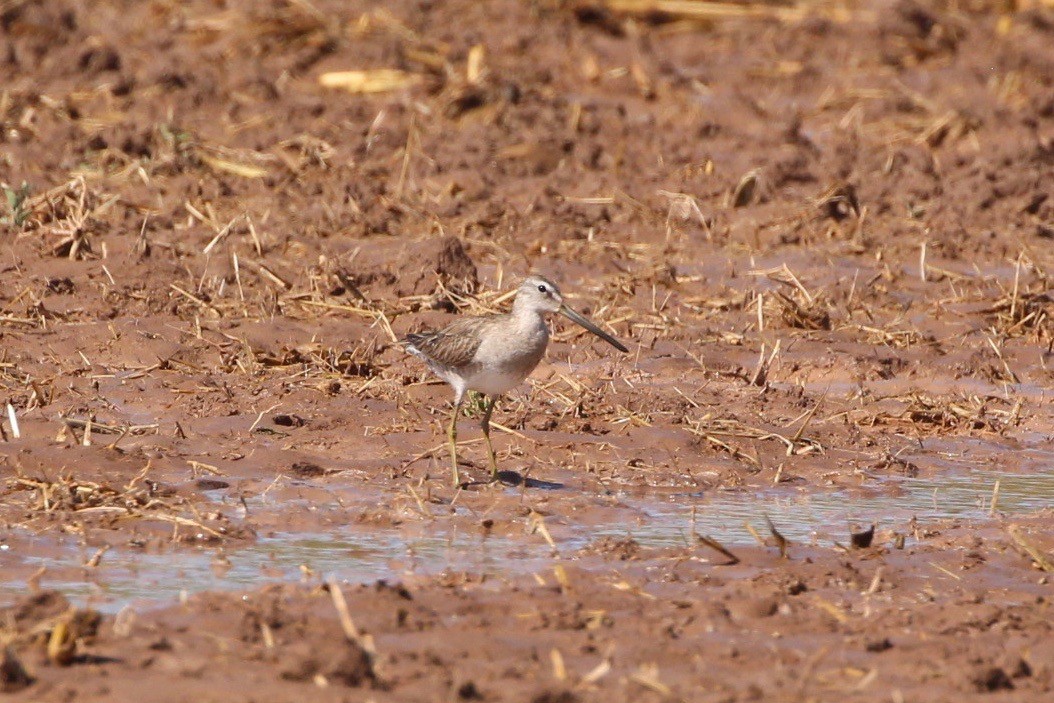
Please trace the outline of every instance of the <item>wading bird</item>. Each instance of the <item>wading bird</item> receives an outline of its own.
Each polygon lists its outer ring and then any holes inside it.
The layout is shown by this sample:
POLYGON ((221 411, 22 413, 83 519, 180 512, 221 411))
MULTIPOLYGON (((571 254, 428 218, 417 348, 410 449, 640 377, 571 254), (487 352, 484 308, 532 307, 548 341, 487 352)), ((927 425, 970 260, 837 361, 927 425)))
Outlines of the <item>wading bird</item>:
POLYGON ((629 352, 624 345, 583 316, 566 305, 557 286, 544 277, 533 275, 526 278, 519 288, 510 313, 463 317, 440 330, 407 335, 403 341, 407 350, 425 361, 434 373, 451 385, 455 392, 454 405, 448 432, 454 484, 460 485, 456 453, 457 419, 466 391, 473 390, 486 396, 481 425, 489 454, 493 481, 498 476, 497 463, 489 432, 489 422, 496 402, 504 394, 525 380, 542 358, 550 338, 546 317, 547 313, 559 313, 601 338, 622 352, 629 352))

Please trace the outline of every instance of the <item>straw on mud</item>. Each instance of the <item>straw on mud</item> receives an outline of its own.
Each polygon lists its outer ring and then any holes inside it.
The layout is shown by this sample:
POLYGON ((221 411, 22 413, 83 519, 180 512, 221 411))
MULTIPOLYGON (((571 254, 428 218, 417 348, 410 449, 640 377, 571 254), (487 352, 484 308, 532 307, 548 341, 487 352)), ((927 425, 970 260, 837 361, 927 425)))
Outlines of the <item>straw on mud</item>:
POLYGON ((1010 319, 1014 320, 1018 302, 1020 275, 1023 252, 1020 252, 1015 264, 1015 271, 1010 308, 1010 319))
POLYGON ((1000 480, 998 478, 994 483, 989 513, 990 516, 994 516, 997 508, 997 503, 999 495, 1000 484, 1000 480))
POLYGON ((827 388, 811 409, 807 413, 801 425, 795 434, 790 439, 791 445, 796 445, 801 439, 805 431, 813 417, 825 399, 830 388, 827 388))
POLYGON ((175 283, 171 283, 170 288, 196 304, 200 307, 211 311, 217 315, 222 315, 221 311, 213 305, 190 293, 175 283))
POLYGON ((92 557, 87 560, 84 565, 87 568, 97 568, 99 565, 104 554, 111 549, 111 545, 107 544, 99 548, 92 557))
POLYGON ((766 513, 764 517, 771 534, 775 540, 781 558, 787 558, 787 549, 790 543, 775 527, 770 517, 766 513))
POLYGON ((278 408, 281 404, 275 404, 265 410, 260 412, 255 420, 247 431, 250 436, 256 428, 263 420, 264 416, 278 408))
POLYGON ((611 672, 612 668, 610 659, 606 657, 589 672, 582 677, 581 682, 586 685, 590 685, 594 684, 611 672))
POLYGON ((406 488, 415 501, 422 516, 428 519, 434 519, 434 515, 427 509, 423 501, 412 486, 408 485, 406 488))
POLYGON ((261 167, 240 163, 198 152, 197 158, 214 170, 231 174, 245 178, 252 179, 258 179, 263 178, 269 175, 269 171, 261 167))
POLYGON ((729 561, 724 565, 732 565, 737 564, 741 561, 737 556, 714 539, 707 536, 695 532, 696 539, 702 544, 716 551, 727 558, 729 561))
POLYGON ((809 10, 808 5, 788 7, 754 3, 745 4, 699 0, 605 0, 605 4, 613 11, 647 17, 658 13, 684 20, 712 20, 732 18, 771 18, 786 21, 793 21, 802 19, 809 10))
POLYGON ((129 433, 129 429, 123 429, 117 438, 115 438, 110 444, 106 445, 106 450, 116 450, 119 442, 126 437, 129 433))
POLYGON ((354 70, 330 72, 321 74, 318 79, 320 85, 327 88, 341 89, 354 94, 364 94, 385 92, 407 88, 413 86, 421 80, 421 76, 396 69, 375 69, 371 70, 354 70))
POLYGON ((242 214, 232 219, 223 227, 216 234, 202 250, 202 255, 208 255, 215 246, 229 233, 236 222, 247 215, 242 214))
POLYGON ((745 520, 744 519, 743 524, 744 528, 753 536, 757 543, 761 546, 766 546, 765 540, 761 536, 758 532, 749 521, 745 520))
POLYGON ((285 280, 265 265, 259 262, 246 258, 241 261, 244 265, 283 290, 292 290, 293 284, 285 280))
POLYGON ((962 577, 952 572, 946 568, 930 560, 929 565, 938 570, 958 581, 962 581, 962 577))
POLYGON ((996 343, 988 336, 986 336, 986 340, 995 353, 997 357, 1001 362, 1006 373, 1013 383, 1020 383, 1020 379, 1010 368, 1004 356, 1002 351, 996 343))
POLYGON ((814 596, 813 601, 821 608, 841 623, 847 622, 849 618, 843 609, 819 596, 814 596))
POLYGON ((884 567, 880 565, 876 569, 875 573, 869 586, 865 593, 867 595, 871 595, 877 592, 880 585, 884 567))
POLYGON ((550 652, 550 659, 553 670, 553 677, 560 681, 565 681, 567 678, 567 672, 563 657, 559 650, 557 648, 553 648, 550 652))
POLYGON ((260 622, 261 637, 267 649, 274 649, 276 645, 272 628, 265 622, 260 622))
POLYGON ((347 639, 354 643, 359 643, 360 634, 351 616, 345 599, 339 584, 334 577, 329 577, 326 581, 329 593, 337 613, 343 631, 347 639))
POLYGON ((162 514, 157 514, 151 513, 148 519, 155 519, 171 523, 175 526, 189 526, 203 531, 220 540, 224 537, 223 533, 217 531, 197 521, 179 516, 162 514))
POLYGON ((537 533, 541 534, 543 538, 549 545, 555 555, 558 551, 557 545, 545 523, 543 516, 539 513, 531 509, 529 517, 529 525, 531 534, 537 533))
POLYGON ((1016 525, 1009 525, 1008 532, 1014 541, 1035 563, 1041 570, 1054 573, 1054 562, 1048 557, 1037 547, 1033 544, 1020 532, 1020 528, 1016 525))
POLYGON ((479 84, 485 72, 485 47, 481 44, 475 44, 469 51, 466 63, 466 79, 469 84, 479 84))
POLYGON ((52 663, 62 667, 67 666, 72 663, 76 649, 76 638, 72 630, 69 618, 70 614, 55 624, 49 636, 46 649, 47 657, 52 663))
POLYGON ((648 600, 657 600, 656 596, 646 591, 641 587, 630 583, 624 580, 620 580, 611 584, 612 587, 621 591, 631 593, 648 600))
POLYGON ((561 564, 557 564, 553 568, 554 575, 560 587, 561 591, 565 595, 571 591, 571 583, 564 568, 561 564))
MULTIPOLYGON (((766 348, 763 342, 757 364, 753 373, 748 381, 749 385, 764 387, 766 384, 769 370, 775 357, 779 354, 782 340, 778 338, 770 354, 766 358, 766 348)), ((760 294, 758 300, 762 300, 760 294)), ((759 325, 763 324, 759 319, 759 325)))
POLYGON ((376 651, 371 637, 362 635, 356 626, 352 618, 343 593, 338 582, 334 577, 330 576, 326 581, 327 586, 345 636, 350 642, 357 645, 364 651, 371 655, 375 655, 376 651))
POLYGON ((187 462, 191 467, 193 475, 197 475, 198 470, 214 476, 222 476, 226 474, 218 468, 218 467, 194 460, 187 460, 187 462))
POLYGON ((12 404, 8 401, 6 408, 12 435, 15 440, 22 438, 19 425, 15 410, 12 404))
POLYGON ((777 467, 773 479, 773 484, 777 485, 781 482, 784 468, 784 463, 780 463, 777 467))

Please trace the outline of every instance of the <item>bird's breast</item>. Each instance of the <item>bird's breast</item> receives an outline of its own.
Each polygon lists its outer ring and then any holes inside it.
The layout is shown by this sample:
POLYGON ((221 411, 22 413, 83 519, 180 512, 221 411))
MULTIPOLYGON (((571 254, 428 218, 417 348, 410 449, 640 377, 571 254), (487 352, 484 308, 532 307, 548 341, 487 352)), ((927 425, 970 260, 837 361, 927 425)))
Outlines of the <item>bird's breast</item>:
POLYGON ((492 395, 503 394, 523 381, 535 368, 544 354, 549 338, 548 329, 543 319, 539 316, 525 324, 517 319, 509 321, 520 324, 511 325, 499 335, 488 335, 478 350, 474 360, 475 372, 469 382, 469 388, 492 395))

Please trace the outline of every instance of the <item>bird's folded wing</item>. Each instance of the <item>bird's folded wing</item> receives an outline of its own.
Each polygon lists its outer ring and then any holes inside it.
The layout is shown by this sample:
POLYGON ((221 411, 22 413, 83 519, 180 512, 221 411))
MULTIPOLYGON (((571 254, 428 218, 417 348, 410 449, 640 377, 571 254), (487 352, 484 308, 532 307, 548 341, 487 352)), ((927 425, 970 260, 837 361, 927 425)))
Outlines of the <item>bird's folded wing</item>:
POLYGON ((481 345, 483 328, 489 323, 488 317, 466 317, 456 320, 440 331, 408 335, 406 339, 416 350, 433 362, 448 368, 459 368, 471 363, 481 345))

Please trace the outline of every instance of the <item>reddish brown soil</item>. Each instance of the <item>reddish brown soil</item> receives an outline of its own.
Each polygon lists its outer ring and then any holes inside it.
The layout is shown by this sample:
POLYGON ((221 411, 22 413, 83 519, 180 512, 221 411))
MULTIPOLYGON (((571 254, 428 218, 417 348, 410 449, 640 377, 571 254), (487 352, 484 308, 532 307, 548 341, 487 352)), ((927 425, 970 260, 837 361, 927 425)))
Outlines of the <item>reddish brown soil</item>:
MULTIPOLYGON (((245 595, 204 593, 184 605, 138 615, 130 611, 89 630, 84 651, 63 668, 47 662, 41 646, 23 645, 20 665, 39 679, 25 690, 32 700, 287 700, 309 695, 313 700, 505 700, 538 701, 617 700, 886 700, 943 701, 956 699, 1041 700, 1054 684, 1054 638, 1049 581, 1017 553, 1002 530, 946 527, 920 531, 917 545, 901 550, 885 545, 842 552, 792 547, 786 559, 760 547, 740 549, 734 566, 695 549, 650 551, 625 541, 600 543, 580 564, 525 577, 483 579, 463 572, 341 589, 354 622, 354 641, 344 635, 331 594, 320 588, 275 585, 245 595)), ((61 619, 68 604, 55 592, 43 592, 0 613, 25 630, 61 619)), ((1026 528, 1042 529, 1049 521, 1026 523, 1026 528)))
MULTIPOLYGON (((672 501, 687 514, 697 496, 724 489, 891 491, 887 479, 976 469, 1049 473, 1054 425, 1054 12, 1047 3, 828 2, 802 13, 790 6, 755 6, 756 15, 691 21, 655 12, 621 14, 598 2, 287 2, 0 0, 0 378, 0 570, 9 594, 106 571, 108 547, 179 556, 199 548, 232 551, 270 533, 392 534, 397 529, 483 531, 536 546, 637 517, 621 499, 672 501), (528 485, 451 487, 442 438, 449 392, 393 342, 395 335, 507 304, 497 297, 532 268, 558 279, 577 305, 632 346, 627 357, 562 324, 541 369, 498 408, 496 442, 506 478, 528 485), (318 76, 335 70, 397 68, 415 77, 410 86, 364 96, 321 87, 318 76)), ((70 622, 63 595, 5 596, 0 643, 10 643, 0 684, 28 700, 290 700, 793 700, 1040 700, 1054 689, 1049 582, 1051 514, 968 524, 884 522, 871 549, 793 545, 786 560, 772 547, 738 547, 735 567, 701 544, 664 552, 601 540, 540 570, 509 565, 486 573, 418 574, 390 587, 343 584, 353 620, 372 640, 349 645, 317 573, 302 586, 264 586, 243 596, 208 592, 158 610, 70 622)), ((464 475, 485 478, 483 444, 465 419, 464 475)))

